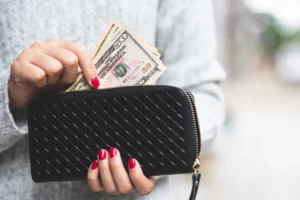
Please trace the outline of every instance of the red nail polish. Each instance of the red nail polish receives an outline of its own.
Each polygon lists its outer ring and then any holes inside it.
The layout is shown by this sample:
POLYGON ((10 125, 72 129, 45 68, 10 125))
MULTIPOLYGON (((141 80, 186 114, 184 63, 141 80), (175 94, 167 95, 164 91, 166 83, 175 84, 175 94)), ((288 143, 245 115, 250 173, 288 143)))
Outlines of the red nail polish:
POLYGON ((128 163, 130 169, 133 169, 136 165, 136 160, 133 158, 129 158, 128 163))
POLYGON ((94 88, 95 86, 96 88, 100 86, 99 78, 95 76, 91 79, 91 82, 94 88))
POLYGON ((110 158, 112 158, 116 156, 117 152, 116 148, 112 147, 111 148, 110 146, 109 151, 110 158))
POLYGON ((98 152, 98 156, 100 160, 104 160, 106 157, 106 151, 102 149, 101 148, 98 152))
POLYGON ((92 162, 91 169, 94 170, 98 167, 98 160, 95 160, 92 162))

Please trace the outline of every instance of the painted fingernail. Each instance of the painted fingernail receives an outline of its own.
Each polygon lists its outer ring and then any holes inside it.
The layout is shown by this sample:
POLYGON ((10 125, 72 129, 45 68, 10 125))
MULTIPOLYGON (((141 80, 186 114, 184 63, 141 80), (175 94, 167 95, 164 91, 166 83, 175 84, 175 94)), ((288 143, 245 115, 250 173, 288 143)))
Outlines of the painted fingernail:
POLYGON ((101 148, 98 152, 98 156, 100 160, 104 160, 106 157, 106 151, 102 149, 101 148))
POLYGON ((100 86, 99 78, 95 76, 93 78, 92 76, 91 82, 94 88, 95 86, 96 88, 100 86))
POLYGON ((92 162, 91 169, 94 170, 98 167, 98 160, 95 160, 92 162))
POLYGON ((116 156, 117 152, 116 148, 112 147, 111 148, 110 146, 109 151, 110 158, 112 158, 116 156))
POLYGON ((133 169, 136 165, 136 160, 133 158, 129 158, 128 163, 130 169, 133 169))

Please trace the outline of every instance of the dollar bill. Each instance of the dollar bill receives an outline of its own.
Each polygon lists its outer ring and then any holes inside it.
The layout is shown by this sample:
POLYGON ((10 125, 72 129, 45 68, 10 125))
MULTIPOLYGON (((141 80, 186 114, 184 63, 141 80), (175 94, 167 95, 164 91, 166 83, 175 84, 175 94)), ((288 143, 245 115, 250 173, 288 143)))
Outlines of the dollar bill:
POLYGON ((117 31, 125 27, 122 24, 115 20, 111 20, 110 24, 108 26, 105 31, 105 32, 98 43, 94 51, 92 56, 93 58, 97 56, 96 55, 100 53, 100 51, 104 49, 107 44, 109 44, 114 37, 115 33, 116 34, 117 31))
MULTIPOLYGON (((132 85, 153 84, 162 74, 166 68, 159 59, 147 45, 136 37, 127 27, 121 29, 115 30, 114 35, 110 35, 115 38, 106 45, 102 45, 101 49, 95 54, 94 61, 100 81, 100 88, 112 87, 116 87, 128 85, 132 85)), ((81 73, 76 81, 65 92, 80 90, 90 89, 89 85, 81 73)))
POLYGON ((110 36, 114 31, 114 30, 116 27, 118 22, 114 20, 112 20, 105 31, 105 32, 98 43, 94 51, 92 56, 93 58, 97 55, 104 44, 110 37, 110 36))
MULTIPOLYGON (((101 53, 101 50, 105 49, 106 45, 108 45, 115 37, 119 32, 121 30, 125 27, 125 26, 116 20, 111 20, 111 21, 106 30, 105 31, 104 35, 101 38, 96 47, 92 56, 94 59, 96 56, 96 55, 101 53)), ((138 35, 135 35, 136 38, 144 43, 153 53, 153 54, 159 58, 161 55, 156 47, 151 44, 138 35)))

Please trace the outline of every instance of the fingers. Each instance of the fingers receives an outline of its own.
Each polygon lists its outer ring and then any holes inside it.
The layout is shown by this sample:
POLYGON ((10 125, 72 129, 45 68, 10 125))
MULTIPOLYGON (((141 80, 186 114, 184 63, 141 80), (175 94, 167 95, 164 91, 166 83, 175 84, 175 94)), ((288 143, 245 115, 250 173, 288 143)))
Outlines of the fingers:
POLYGON ((105 189, 106 193, 111 194, 118 194, 119 192, 116 185, 115 185, 114 181, 110 168, 108 158, 107 159, 108 154, 106 150, 100 149, 98 152, 99 167, 101 180, 102 184, 105 189))
POLYGON ((119 192, 123 194, 127 194, 133 192, 134 190, 134 188, 132 184, 128 174, 124 167, 123 163, 122 162, 120 153, 116 148, 112 147, 110 147, 109 152, 109 157, 110 155, 109 162, 110 167, 114 180, 115 184, 117 187, 119 192))
POLYGON ((34 65, 43 70, 44 70, 48 77, 47 78, 48 84, 55 84, 61 76, 63 72, 63 66, 61 62, 52 57, 45 54, 40 51, 33 49, 28 49, 24 51, 24 53, 20 56, 20 60, 23 60, 23 56, 25 60, 34 65))
POLYGON ((89 84, 95 87, 99 87, 100 84, 94 64, 86 48, 78 44, 64 41, 56 39, 45 42, 37 42, 27 49, 24 50, 11 66, 11 72, 9 82, 9 89, 10 109, 27 106, 37 95, 39 93, 57 92, 65 88, 66 85, 74 82, 78 76, 78 64, 79 64, 86 79, 89 84), (48 84, 55 84, 54 86, 48 84))
POLYGON ((74 53, 77 56, 79 64, 84 76, 91 86, 95 87, 99 87, 100 84, 96 69, 93 62, 92 58, 89 54, 88 50, 84 46, 74 43, 68 41, 64 41, 59 39, 53 39, 47 42, 49 42, 49 43, 57 46, 70 51, 74 53))
POLYGON ((100 149, 98 152, 98 159, 101 182, 103 186, 105 191, 109 194, 126 194, 130 193, 134 191, 134 188, 132 184, 128 174, 124 167, 123 163, 122 162, 120 153, 116 148, 112 147, 109 150, 109 155, 106 150, 100 149))
POLYGON ((128 161, 129 172, 130 178, 133 184, 139 195, 144 196, 149 194, 153 189, 155 184, 155 180, 154 177, 147 178, 143 173, 141 168, 139 164, 134 158, 130 158, 128 161))
MULTIPOLYGON (((47 84, 53 84, 57 83, 69 84, 74 82, 78 76, 78 63, 86 79, 92 87, 99 87, 100 84, 96 69, 90 56, 87 49, 81 45, 74 43, 58 39, 54 39, 45 43, 43 42, 36 42, 29 48, 23 51, 17 60, 17 61, 23 65, 20 65, 24 74, 24 63, 28 62, 36 66, 44 71, 47 79, 47 84)), ((25 74, 27 73, 25 70, 25 74)))
POLYGON ((97 192, 99 192, 103 190, 103 188, 100 182, 99 177, 98 160, 94 160, 91 165, 88 171, 88 184, 92 191, 97 192))
POLYGON ((61 62, 64 68, 63 75, 60 79, 60 83, 68 84, 73 83, 76 79, 78 75, 78 57, 72 52, 68 50, 59 47, 50 43, 37 42, 32 45, 33 50, 34 49, 39 50, 43 52, 45 54, 56 59, 57 60, 61 62))
POLYGON ((102 148, 98 152, 98 161, 97 163, 98 169, 95 169, 96 165, 94 161, 89 170, 88 175, 88 181, 89 185, 93 191, 100 191, 105 190, 109 194, 127 194, 133 192, 135 189, 139 195, 144 196, 148 194, 153 190, 155 183, 154 177, 149 178, 144 175, 141 168, 139 164, 135 159, 131 158, 128 160, 129 174, 128 174, 123 165, 120 153, 115 147, 111 147, 108 152, 102 148), (101 182, 100 184, 99 177, 100 172, 100 178, 101 182))
POLYGON ((46 74, 42 69, 28 62, 20 63, 20 61, 16 61, 12 66, 12 71, 15 75, 15 82, 19 83, 26 82, 32 82, 36 87, 41 88, 46 86, 47 85, 47 81, 46 74), (25 68, 27 72, 28 73, 23 73, 23 69, 25 68))

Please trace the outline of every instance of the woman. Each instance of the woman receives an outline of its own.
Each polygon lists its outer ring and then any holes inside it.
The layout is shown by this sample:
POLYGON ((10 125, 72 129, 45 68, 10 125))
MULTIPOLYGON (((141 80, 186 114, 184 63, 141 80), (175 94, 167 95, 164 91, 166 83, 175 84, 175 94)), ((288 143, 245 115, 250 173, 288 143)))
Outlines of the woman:
POLYGON ((88 182, 34 183, 31 179, 28 152, 28 146, 26 114, 26 107, 41 91, 50 90, 59 86, 72 83, 77 76, 79 65, 85 77, 93 87, 100 84, 88 50, 92 50, 111 18, 119 20, 159 48, 167 70, 158 83, 173 85, 189 89, 194 93, 198 106, 205 148, 214 137, 216 128, 220 125, 223 119, 223 99, 219 84, 224 77, 224 72, 215 60, 216 52, 214 25, 211 3, 209 0, 188 0, 183 3, 179 0, 170 0, 134 1, 130 0, 106 1, 88 0, 90 1, 54 0, 50 1, 34 0, 21 1, 3 0, 0 3, 0 70, 0 183, 0 196, 2 200, 9 199, 137 199, 173 199, 167 177, 160 178, 154 183, 154 178, 146 178, 143 174, 137 160, 131 159, 129 163, 129 175, 125 170, 126 166, 122 166, 120 152, 114 148, 99 150, 98 160, 92 162, 88 174, 88 182), (100 170, 101 182, 98 180, 100 170), (59 37, 63 39, 50 39, 59 37))

